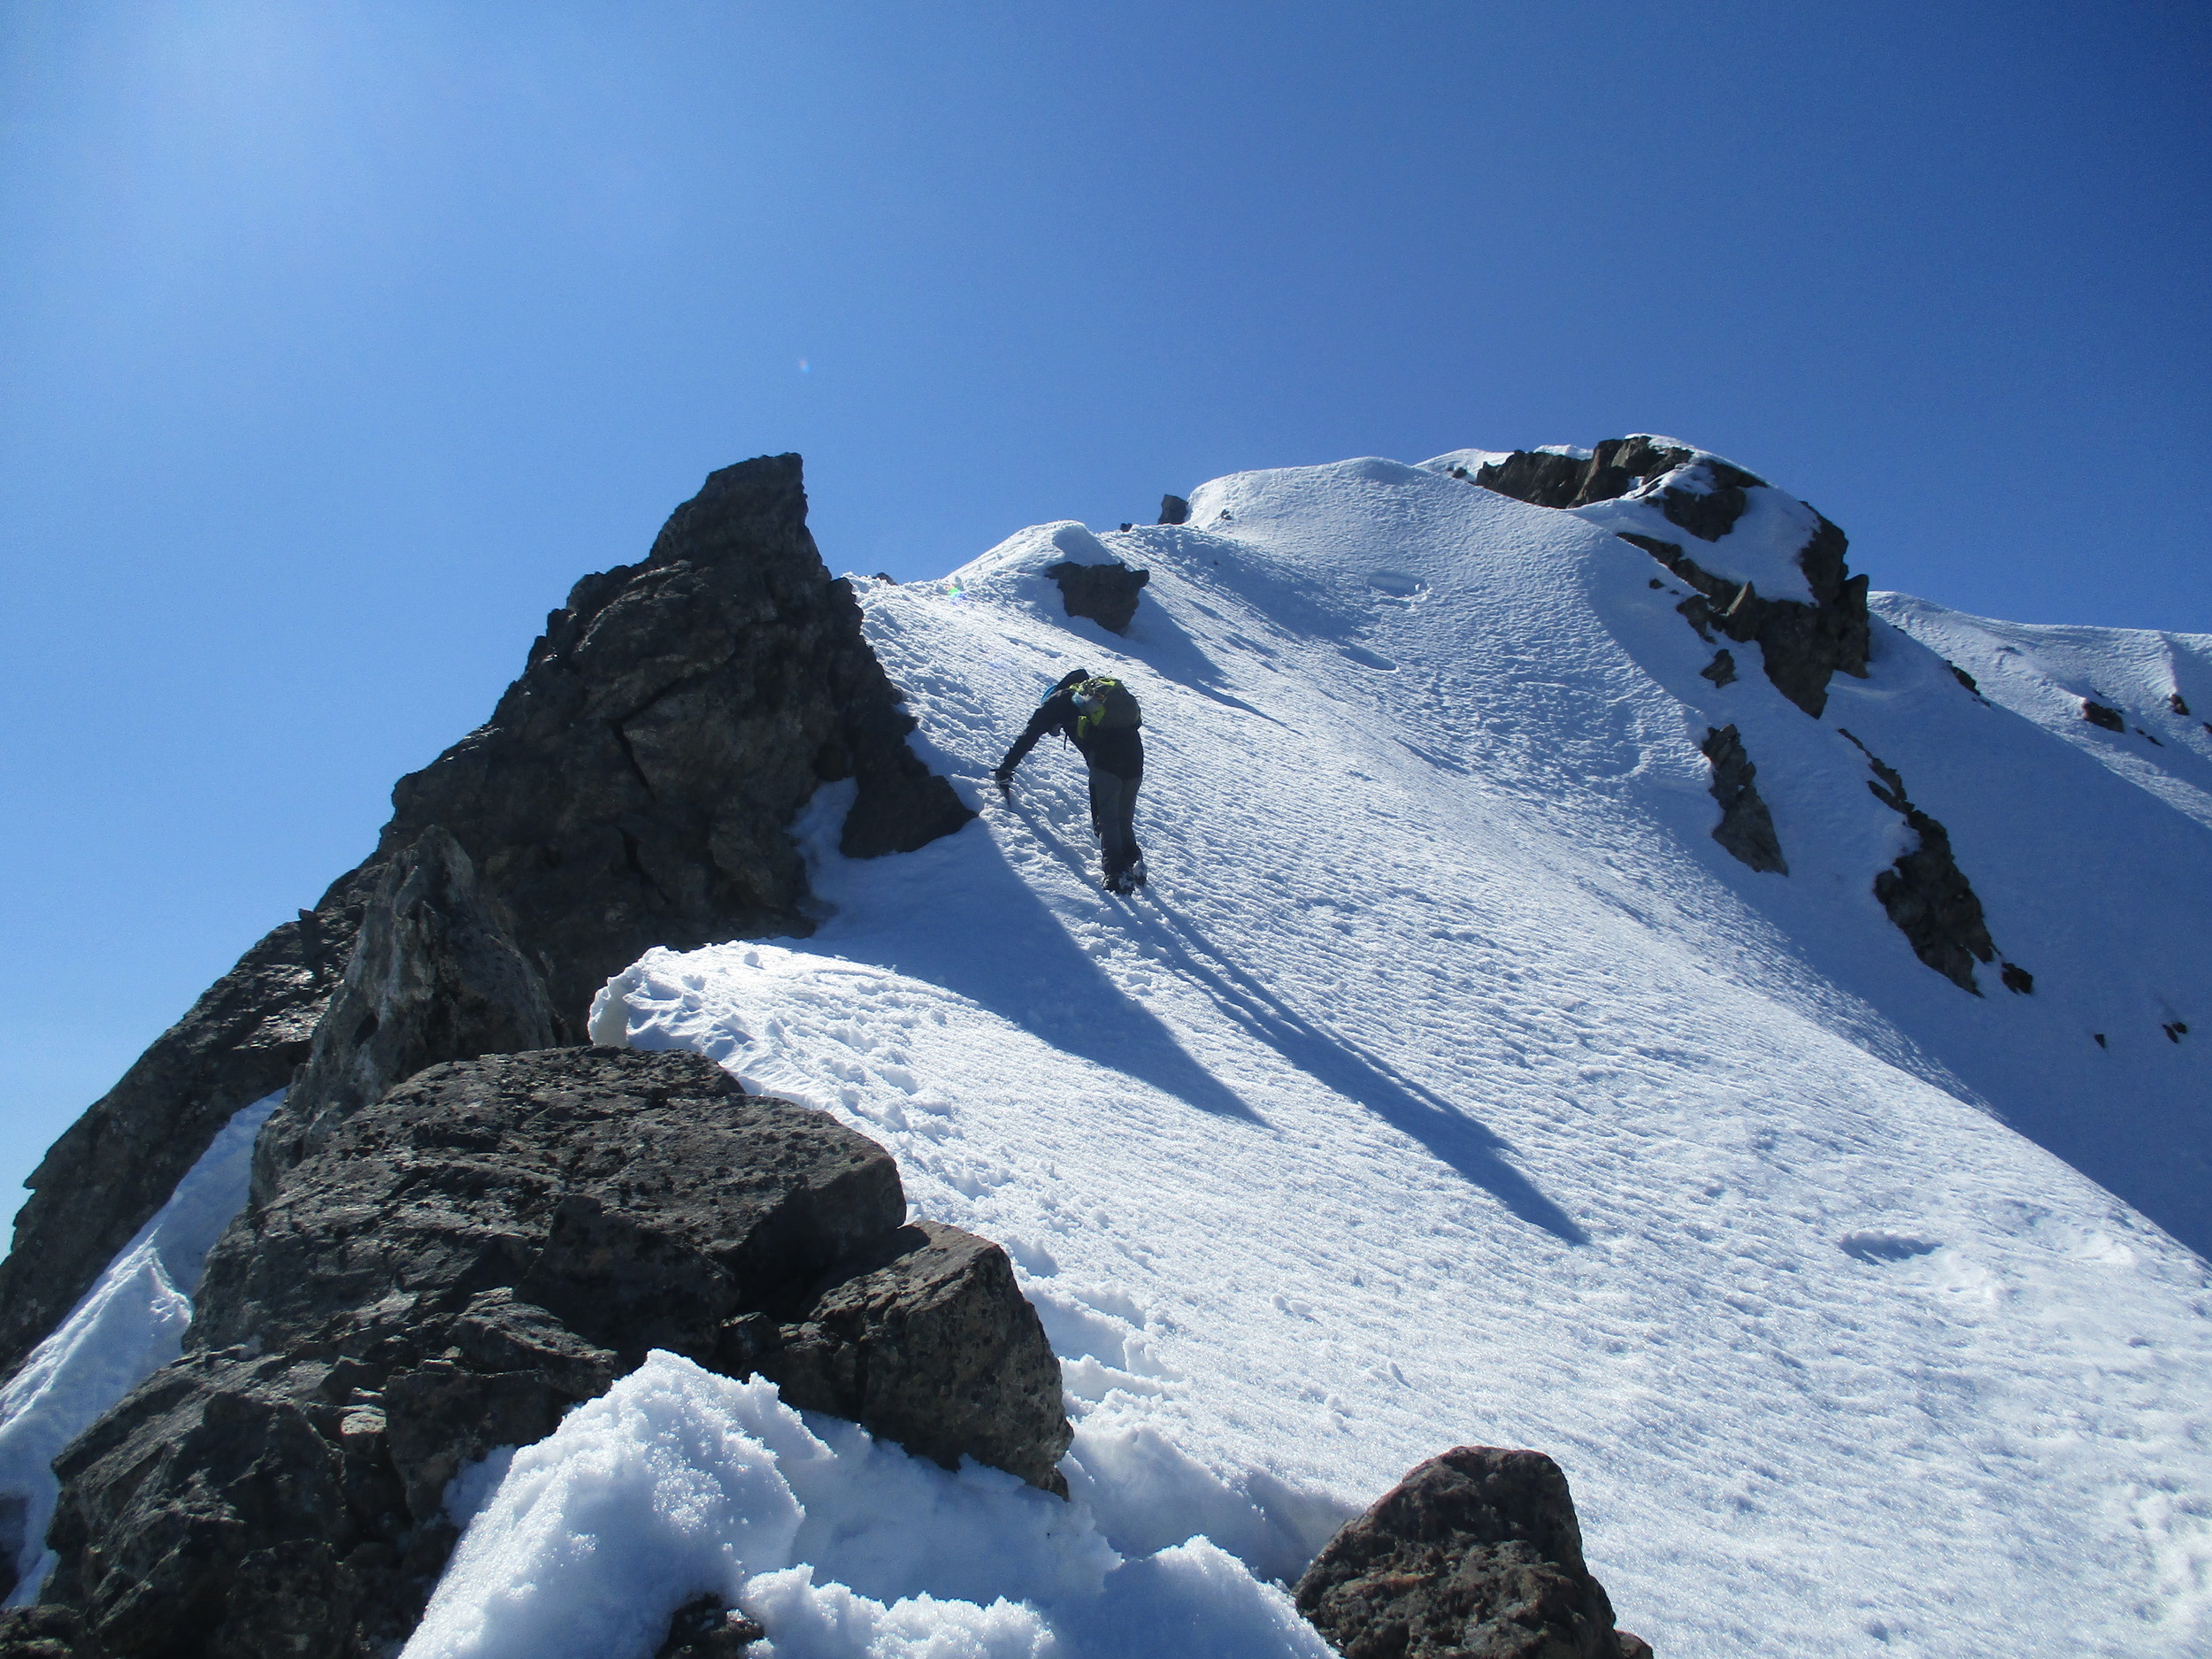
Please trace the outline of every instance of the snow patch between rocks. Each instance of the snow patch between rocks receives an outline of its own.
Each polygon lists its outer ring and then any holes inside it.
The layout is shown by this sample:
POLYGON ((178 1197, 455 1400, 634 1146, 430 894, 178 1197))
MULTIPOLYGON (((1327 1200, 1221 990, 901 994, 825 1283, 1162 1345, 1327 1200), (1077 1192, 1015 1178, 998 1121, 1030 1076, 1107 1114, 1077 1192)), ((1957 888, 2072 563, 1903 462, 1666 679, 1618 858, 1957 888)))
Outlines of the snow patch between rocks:
POLYGON ((178 1185, 170 1199, 114 1258, 58 1328, 35 1349, 0 1394, 0 1551, 12 1553, 18 1580, 10 1606, 34 1601, 55 1561, 42 1542, 59 1493, 50 1463, 65 1447, 153 1371, 177 1357, 192 1316, 191 1301, 211 1247, 245 1203, 254 1137, 284 1097, 280 1090, 236 1112, 178 1185))

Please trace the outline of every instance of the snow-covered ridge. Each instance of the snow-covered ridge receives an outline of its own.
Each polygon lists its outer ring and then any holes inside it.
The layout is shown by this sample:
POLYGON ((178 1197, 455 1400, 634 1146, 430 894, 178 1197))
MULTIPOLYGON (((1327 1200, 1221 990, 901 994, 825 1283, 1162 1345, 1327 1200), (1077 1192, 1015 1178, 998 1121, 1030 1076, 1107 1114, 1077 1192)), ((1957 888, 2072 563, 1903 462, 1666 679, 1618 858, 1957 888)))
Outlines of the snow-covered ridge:
MULTIPOLYGON (((1838 677, 1816 720, 1752 672, 1717 686, 1663 570, 1591 514, 1522 505, 1432 469, 1375 459, 1218 479, 1191 492, 1192 521, 1095 537, 1152 580, 1126 639, 1069 618, 1034 569, 1064 526, 1020 535, 941 582, 866 588, 869 635, 923 724, 916 743, 984 812, 980 824, 907 859, 847 865, 816 835, 817 886, 841 913, 803 948, 735 947, 649 959, 616 984, 629 1041, 700 1046, 757 1085, 814 1101, 895 1148, 920 1210, 1007 1240, 1061 1350, 1083 1448, 1148 1436, 1283 1516, 1361 1505, 1416 1460, 1458 1440, 1536 1445, 1563 1462, 1621 1620, 1671 1655, 1770 1652, 1775 1632, 1836 1654, 2195 1652, 2212 1594, 2205 1265, 2164 1230, 2206 1240, 2203 1047, 2166 1026, 2210 1020, 2204 824, 2085 745, 2078 709, 1977 699, 1923 637, 1932 617, 1876 622, 1868 678, 1838 677), (1041 756, 1002 807, 983 780, 1033 698, 1079 663, 1139 689, 1152 760, 1139 820, 1156 886, 1133 907, 1097 895, 1077 773, 1041 756), (1846 727, 1944 825, 2006 956, 2033 969, 2033 993, 1969 995, 1920 964, 1869 889, 1909 841, 1846 727), (1743 733, 1792 873, 1756 875, 1717 848, 1701 734, 1724 724, 1743 733)), ((1732 534, 1691 551, 1711 570, 1802 530, 1782 492, 1759 489, 1732 534)), ((2102 689, 2152 657, 2116 638, 2087 644, 2102 689)), ((2186 766, 2212 762, 2212 735, 2157 728, 2186 766)), ((2212 669, 2200 641, 2169 639, 2178 677, 2212 669)), ((1177 1543, 1160 1513, 1131 1545, 1177 1543)))

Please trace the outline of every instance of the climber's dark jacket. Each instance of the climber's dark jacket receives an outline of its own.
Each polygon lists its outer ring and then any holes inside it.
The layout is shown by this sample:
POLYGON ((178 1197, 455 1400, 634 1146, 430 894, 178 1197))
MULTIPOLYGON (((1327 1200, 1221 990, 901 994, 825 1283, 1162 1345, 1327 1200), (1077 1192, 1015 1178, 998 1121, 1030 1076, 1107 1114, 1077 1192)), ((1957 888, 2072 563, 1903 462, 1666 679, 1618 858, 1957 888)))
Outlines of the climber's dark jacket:
POLYGON ((1009 778, 1038 741, 1047 733, 1056 733, 1074 743, 1088 764, 1133 782, 1142 779, 1144 768, 1144 749, 1139 727, 1100 728, 1085 734, 1080 729, 1071 687, 1056 690, 1041 703, 995 772, 1001 780, 1009 778))

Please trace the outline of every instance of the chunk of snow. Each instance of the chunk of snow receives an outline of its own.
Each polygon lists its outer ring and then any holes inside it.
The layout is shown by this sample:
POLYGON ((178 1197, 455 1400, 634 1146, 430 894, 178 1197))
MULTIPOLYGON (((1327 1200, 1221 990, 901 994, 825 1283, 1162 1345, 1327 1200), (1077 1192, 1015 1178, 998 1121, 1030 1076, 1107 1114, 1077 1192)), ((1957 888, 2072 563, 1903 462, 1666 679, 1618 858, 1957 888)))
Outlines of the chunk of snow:
POLYGON ((471 1520, 404 1659, 645 1659, 681 1604, 708 1593, 741 1608, 767 1628, 776 1659, 1013 1659, 1130 1653, 1131 1631, 1185 1633, 1181 1652, 1326 1655, 1282 1593, 1183 1526, 1171 1548, 1128 1563, 1102 1539, 1086 1503, 1064 1502, 973 1463, 949 1472, 849 1423, 792 1411, 765 1380, 736 1381, 658 1351, 603 1397, 575 1409, 547 1440, 517 1451, 471 1520))

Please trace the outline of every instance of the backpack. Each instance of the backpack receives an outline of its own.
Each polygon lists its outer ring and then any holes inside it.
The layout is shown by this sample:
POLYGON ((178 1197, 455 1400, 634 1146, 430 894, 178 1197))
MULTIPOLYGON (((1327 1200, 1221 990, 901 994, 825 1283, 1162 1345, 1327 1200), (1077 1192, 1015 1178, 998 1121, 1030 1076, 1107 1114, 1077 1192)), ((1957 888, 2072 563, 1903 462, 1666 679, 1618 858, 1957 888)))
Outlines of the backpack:
POLYGON ((1139 728, 1142 719, 1137 699, 1118 679, 1094 676, 1073 688, 1072 699, 1079 713, 1078 732, 1086 739, 1103 730, 1139 728))

